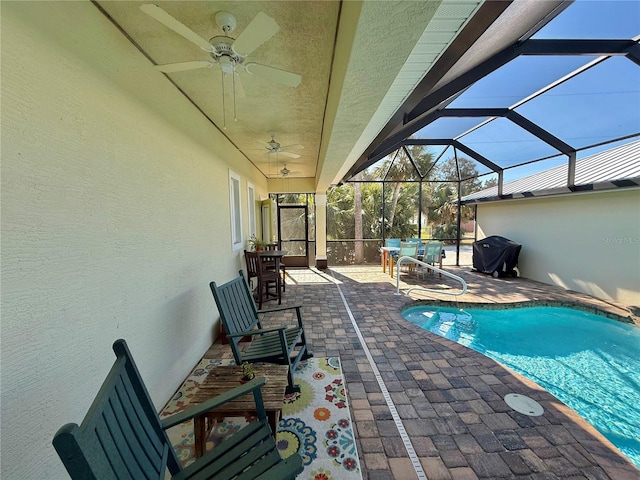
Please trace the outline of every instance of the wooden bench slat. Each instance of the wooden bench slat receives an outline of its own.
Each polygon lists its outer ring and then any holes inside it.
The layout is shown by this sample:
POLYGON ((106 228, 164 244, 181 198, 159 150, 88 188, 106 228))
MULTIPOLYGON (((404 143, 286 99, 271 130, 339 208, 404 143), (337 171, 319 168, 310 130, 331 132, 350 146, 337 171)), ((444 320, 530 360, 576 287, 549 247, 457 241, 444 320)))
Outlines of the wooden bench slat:
MULTIPOLYGON (((264 475, 275 480, 293 480, 302 470, 302 458, 294 453, 294 462, 281 460, 264 409, 261 393, 264 379, 255 379, 245 385, 229 390, 197 407, 190 407, 161 421, 124 340, 118 340, 112 345, 117 358, 108 374, 81 425, 66 424, 54 435, 53 444, 71 478, 75 480, 164 480, 167 469, 174 479, 214 479, 232 478, 232 472, 241 473, 243 479, 252 479, 264 475), (183 469, 163 427, 194 418, 207 408, 233 403, 233 398, 245 395, 248 390, 255 393, 254 407, 259 413, 258 418, 227 438, 216 448, 183 469), (272 476, 269 472, 274 468, 279 469, 272 476)), ((286 384, 280 380, 282 390, 286 384)))
POLYGON ((289 328, 284 331, 285 336, 283 341, 280 331, 269 331, 259 335, 251 335, 251 344, 243 350, 239 344, 243 337, 249 332, 262 332, 263 328, 258 310, 249 287, 241 270, 238 277, 220 286, 211 281, 210 285, 235 361, 239 365, 246 361, 250 362, 265 361, 277 363, 289 366, 287 392, 298 391, 300 387, 294 386, 292 370, 303 360, 312 356, 306 341, 306 337, 302 323, 301 310, 300 305, 278 307, 277 312, 295 309, 298 325, 294 328, 289 328))

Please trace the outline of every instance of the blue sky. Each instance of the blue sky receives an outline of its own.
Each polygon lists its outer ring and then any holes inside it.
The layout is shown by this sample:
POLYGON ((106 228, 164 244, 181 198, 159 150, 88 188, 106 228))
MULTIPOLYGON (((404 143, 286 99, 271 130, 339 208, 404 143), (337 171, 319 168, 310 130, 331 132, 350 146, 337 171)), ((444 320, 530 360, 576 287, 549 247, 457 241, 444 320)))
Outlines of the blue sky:
MULTIPOLYGON (((517 108, 517 112, 577 149, 613 138, 640 132, 640 67, 626 58, 616 56, 594 67, 517 108)), ((522 56, 476 83, 452 103, 450 107, 509 107, 553 81, 593 61, 595 57, 579 56, 548 56, 544 57, 522 56)), ((539 39, 628 39, 640 36, 640 0, 577 0, 532 37, 539 39)), ((465 144, 504 167, 552 155, 557 151, 519 127, 504 119, 498 119, 460 139, 465 144)), ((461 119, 441 119, 428 126, 422 136, 434 138, 456 136, 470 128, 469 118, 461 119)), ((566 156, 505 172, 505 181, 520 177, 566 162, 566 156)), ((609 147, 602 147, 578 153, 578 158, 592 154, 609 147)))

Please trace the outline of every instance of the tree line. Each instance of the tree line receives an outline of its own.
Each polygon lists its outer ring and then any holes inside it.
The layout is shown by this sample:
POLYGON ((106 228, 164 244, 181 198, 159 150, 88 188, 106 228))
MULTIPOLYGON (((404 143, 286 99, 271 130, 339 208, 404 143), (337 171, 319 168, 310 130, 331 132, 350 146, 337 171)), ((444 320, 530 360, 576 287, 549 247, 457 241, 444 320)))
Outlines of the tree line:
POLYGON ((494 176, 483 181, 479 175, 475 162, 463 157, 458 157, 452 149, 448 149, 449 156, 436 156, 432 150, 421 145, 403 147, 368 169, 360 173, 347 183, 330 189, 327 196, 327 234, 330 264, 358 264, 378 261, 380 240, 384 238, 410 238, 437 239, 453 243, 457 237, 459 214, 461 224, 473 219, 472 207, 458 205, 458 198, 494 185, 498 182, 494 176))

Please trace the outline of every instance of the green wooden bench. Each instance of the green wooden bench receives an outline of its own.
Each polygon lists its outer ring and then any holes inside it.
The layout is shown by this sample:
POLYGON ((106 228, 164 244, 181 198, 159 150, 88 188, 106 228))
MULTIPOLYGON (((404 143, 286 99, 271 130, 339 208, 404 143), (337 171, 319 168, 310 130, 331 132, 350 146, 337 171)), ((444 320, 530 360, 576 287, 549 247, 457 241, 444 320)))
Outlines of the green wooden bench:
POLYGON ((112 346, 117 358, 81 425, 67 423, 54 435, 53 444, 73 480, 145 479, 163 480, 168 469, 172 479, 252 479, 273 480, 294 479, 303 469, 301 456, 295 454, 283 460, 278 451, 266 417, 261 394, 261 386, 266 382, 263 376, 168 418, 160 419, 124 340, 117 340, 112 346), (257 418, 190 465, 182 468, 165 431, 169 428, 253 391, 258 413, 257 418))
POLYGON ((262 310, 258 310, 252 294, 241 269, 238 277, 220 286, 211 281, 210 285, 235 361, 240 366, 244 361, 251 363, 261 361, 289 365, 287 393, 299 391, 299 386, 294 385, 293 378, 293 372, 301 361, 313 356, 306 341, 302 320, 301 305, 283 306, 262 310), (267 313, 279 312, 296 309, 297 327, 285 327, 263 328, 259 315, 267 313), (240 341, 245 337, 249 337, 252 342, 245 348, 240 347, 240 341))

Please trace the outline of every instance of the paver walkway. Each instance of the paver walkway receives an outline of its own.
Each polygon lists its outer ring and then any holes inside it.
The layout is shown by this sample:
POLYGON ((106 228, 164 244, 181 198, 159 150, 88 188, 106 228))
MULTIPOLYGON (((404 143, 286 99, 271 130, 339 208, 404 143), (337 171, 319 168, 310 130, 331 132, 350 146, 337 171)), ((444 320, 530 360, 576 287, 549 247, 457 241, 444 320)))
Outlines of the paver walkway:
MULTIPOLYGON (((640 471, 585 421, 541 388, 480 354, 408 323, 400 316, 400 309, 412 299, 395 295, 395 280, 382 273, 380 267, 337 267, 323 272, 316 270, 287 270, 290 277, 283 303, 302 303, 306 332, 316 356, 340 356, 354 421, 364 479, 419 479, 398 427, 397 418, 407 435, 419 466, 429 480, 514 478, 523 479, 640 479, 640 471), (533 398, 545 408, 541 417, 529 417, 513 411, 502 399, 506 393, 519 393, 533 398), (369 353, 369 359, 350 317, 355 321, 369 353), (388 394, 386 399, 379 378, 388 394)), ((448 271, 466 277, 470 292, 458 301, 489 302, 518 302, 534 299, 552 301, 580 301, 588 305, 626 316, 630 313, 619 306, 604 303, 590 297, 522 279, 498 279, 475 273, 464 267, 447 267, 448 271)), ((228 346, 215 343, 207 356, 230 356, 228 346)), ((428 276, 423 283, 457 287, 448 280, 428 276)), ((429 298, 424 293, 413 297, 429 298)))

